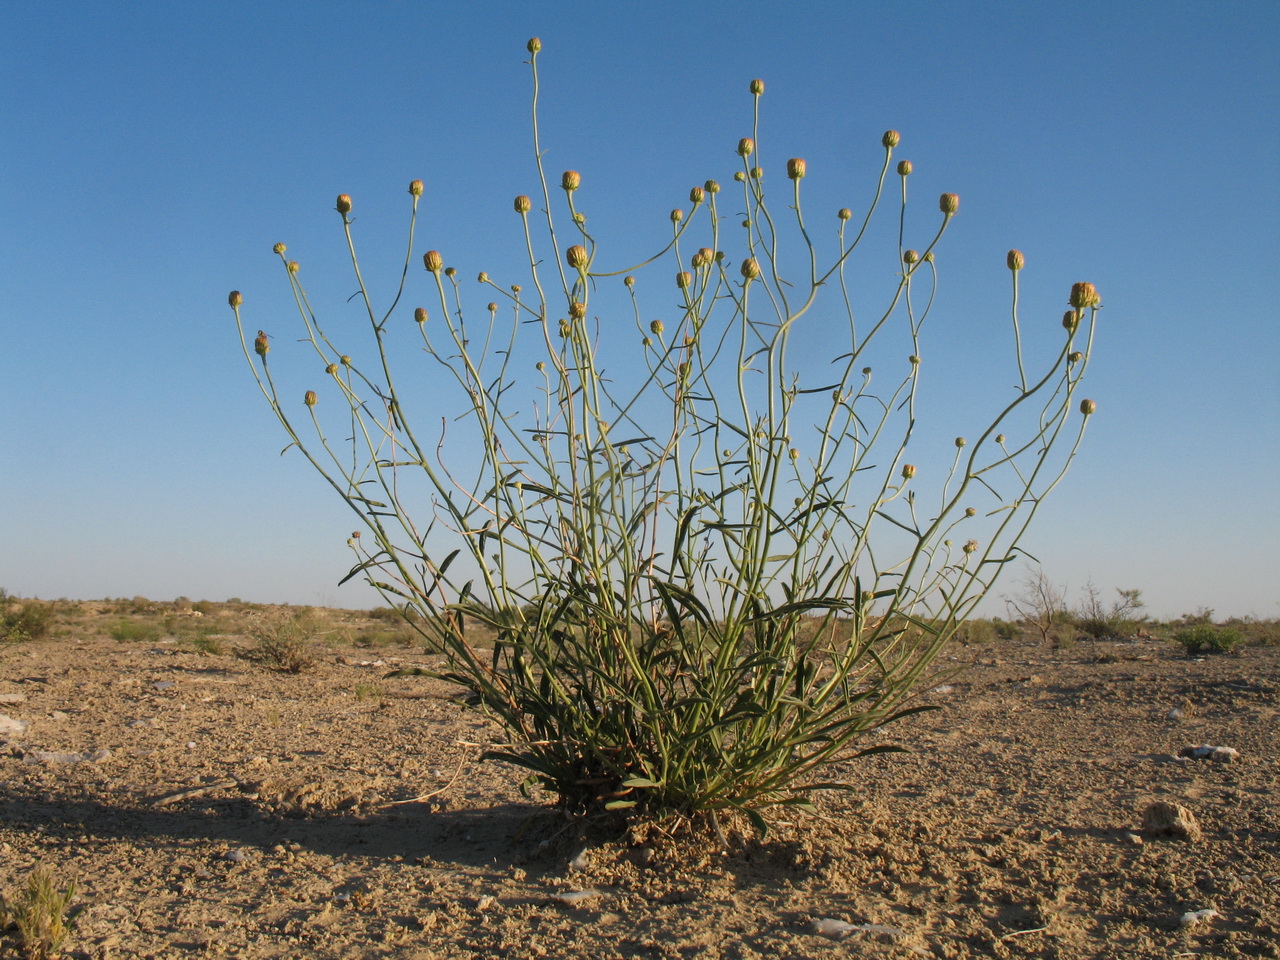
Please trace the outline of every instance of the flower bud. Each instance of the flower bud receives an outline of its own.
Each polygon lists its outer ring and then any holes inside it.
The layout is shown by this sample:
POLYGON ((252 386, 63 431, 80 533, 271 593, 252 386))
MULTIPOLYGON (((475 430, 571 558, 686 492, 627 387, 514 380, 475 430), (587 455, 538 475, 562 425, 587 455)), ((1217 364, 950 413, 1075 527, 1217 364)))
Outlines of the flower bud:
POLYGON ((512 284, 510 289, 513 294, 518 296, 522 289, 521 285, 516 284, 512 284))
POLYGON ((488 311, 492 314, 496 313, 499 309, 499 305, 495 302, 490 302, 487 307, 488 311))
POLYGON ((659 319, 654 319, 650 325, 650 330, 653 334, 658 335, 662 334, 665 328, 663 322, 659 319))
POLYGON ((976 508, 971 507, 967 507, 964 512, 964 516, 971 518, 977 514, 976 508))
POLYGON ((909 464, 905 464, 902 468, 901 475, 904 480, 910 480, 916 475, 917 469, 915 465, 909 464))
POLYGON ((707 193, 716 194, 720 191, 720 186, 717 181, 710 179, 704 183, 704 188, 707 193))
POLYGON ((904 177, 909 175, 914 168, 910 160, 902 160, 897 166, 897 171, 899 175, 904 177))
POLYGON ((736 171, 733 176, 734 182, 745 182, 746 178, 746 174, 742 171, 736 171))
POLYGON ((1002 445, 1006 442, 1006 436, 1002 433, 995 436, 995 441, 997 444, 1002 445))
POLYGON ((300 264, 295 260, 289 260, 286 265, 287 272, 291 274, 295 274, 299 272, 300 268, 300 264))
POLYGON ((898 146, 900 142, 900 135, 898 131, 894 130, 886 130, 882 137, 882 145, 887 149, 891 149, 898 146))
POLYGON ((287 249, 285 243, 276 243, 273 247, 273 252, 278 255, 283 255, 287 249))
POLYGON ((791 158, 787 164, 787 174, 789 179, 796 180, 802 179, 806 174, 806 163, 804 159, 800 158, 791 158))
POLYGON ((1076 310, 1068 310, 1063 314, 1062 324, 1064 328, 1070 332, 1074 332, 1078 326, 1081 318, 1081 312, 1076 310))
POLYGON ((539 360, 535 365, 535 369, 540 372, 545 371, 545 362, 539 360))
POLYGON ((1097 408, 1096 402, 1090 399, 1083 399, 1080 404, 1080 411, 1083 415, 1088 416, 1096 412, 1097 408))
POLYGON ((759 279, 762 274, 761 268, 756 258, 747 258, 742 263, 740 267, 741 275, 748 281, 759 279))
POLYGON ((477 277, 477 282, 482 283, 488 283, 490 279, 487 272, 481 271, 477 277))
POLYGON ((963 547, 963 552, 967 555, 972 554, 978 550, 979 544, 977 540, 973 540, 971 539, 966 542, 963 547))
POLYGON ((746 157, 751 155, 754 151, 755 145, 753 139, 745 137, 740 140, 737 148, 737 152, 740 157, 746 157))
POLYGON ((581 245, 573 245, 568 248, 566 252, 566 260, 569 266, 581 273, 585 273, 589 262, 589 258, 585 247, 581 245))
POLYGON ((581 177, 579 173, 575 171, 569 170, 562 174, 561 188, 567 192, 572 192, 578 189, 581 184, 581 177))
POLYGON ((757 78, 750 81, 749 87, 750 93, 754 96, 758 97, 763 94, 765 87, 764 80, 757 78))
POLYGON ((904 264, 912 265, 919 262, 920 257, 919 252, 913 249, 909 249, 904 252, 903 257, 904 264))
POLYGON ((443 269, 443 262, 442 257, 439 251, 431 250, 425 253, 423 259, 425 269, 433 274, 438 273, 443 269))
POLYGON ((569 322, 562 318, 559 322, 558 327, 559 333, 561 337, 567 337, 571 330, 569 322))
POLYGON ((339 369, 338 364, 331 363, 326 366, 325 371, 327 375, 333 375, 337 373, 339 369))
POLYGON ((352 364, 352 358, 348 355, 343 355, 339 358, 341 364, 345 367, 351 368, 352 364))
POLYGON ((872 372, 872 367, 866 366, 861 371, 864 376, 870 376, 872 372))
POLYGON ((513 205, 516 212, 523 215, 531 211, 531 198, 525 195, 520 195, 515 198, 513 205))
POLYGON ((569 305, 569 314, 572 319, 583 319, 586 315, 586 306, 582 302, 574 301, 569 305))
POLYGON ((696 252, 691 259, 691 264, 695 269, 709 265, 715 260, 715 253, 711 248, 703 247, 696 252))
POLYGON ((792 447, 789 451, 789 455, 791 460, 797 460, 800 454, 797 448, 792 447))
POLYGON ((842 221, 847 221, 851 219, 853 214, 850 208, 841 208, 837 213, 837 217, 842 221))
POLYGON ((352 211, 352 201, 350 196, 345 194, 341 194, 337 197, 336 204, 336 210, 344 216, 352 211))
POLYGON ((939 207, 942 212, 949 217, 953 215, 958 211, 959 201, 958 195, 953 193, 944 193, 940 196, 939 203, 939 207))
POLYGON ((408 191, 413 197, 422 197, 424 190, 424 185, 423 181, 419 179, 415 179, 409 184, 408 191))
POLYGON ((690 189, 690 202, 694 204, 699 204, 703 202, 705 198, 705 190, 701 187, 696 186, 690 189))
POLYGON ((674 223, 679 223, 683 218, 683 210, 676 208, 670 212, 670 220, 674 223))
POLYGON ((676 286, 682 289, 686 289, 692 284, 693 276, 690 272, 683 271, 676 274, 676 286))
POLYGON ((962 448, 966 446, 967 440, 963 437, 956 437, 954 442, 957 449, 962 448))
POLYGON ((1007 255, 1007 267, 1012 271, 1018 271, 1024 268, 1025 264, 1025 258, 1021 251, 1012 248, 1007 255))
POLYGON ((531 54, 536 54, 542 50, 542 43, 539 37, 533 37, 526 44, 527 51, 531 54))
POLYGON ((580 226, 586 223, 586 215, 580 212, 575 212, 572 217, 574 223, 580 226))
POLYGON ((242 305, 243 301, 243 297, 240 291, 236 290, 230 292, 228 296, 228 304, 234 309, 242 305))
POLYGON ((935 255, 933 251, 929 251, 924 254, 922 258, 924 262, 933 263, 935 259, 935 255))
POLYGON ((316 392, 313 390, 307 390, 304 395, 304 402, 306 406, 311 407, 315 406, 318 400, 316 392))
POLYGON ((1068 355, 1069 362, 1074 363, 1078 363, 1083 359, 1084 355, 1081 351, 1075 351, 1068 355))
POLYGON ((921 362, 921 358, 917 355, 911 355, 908 359, 910 364, 913 366, 918 366, 921 362))
POLYGON ((1072 285, 1069 303, 1078 310, 1093 307, 1097 307, 1100 303, 1100 298, 1093 283, 1079 282, 1072 285))
POLYGON ((445 276, 451 279, 455 277, 457 272, 455 267, 450 266, 444 269, 445 276))
POLYGON ((255 352, 260 356, 265 357, 270 349, 269 341, 267 336, 264 331, 259 330, 255 340, 255 352))
POLYGON ((759 180, 763 178, 764 172, 762 168, 758 166, 750 168, 749 175, 753 180, 759 180))
POLYGON ((629 288, 633 288, 636 281, 634 276, 630 275, 624 277, 624 284, 629 288))

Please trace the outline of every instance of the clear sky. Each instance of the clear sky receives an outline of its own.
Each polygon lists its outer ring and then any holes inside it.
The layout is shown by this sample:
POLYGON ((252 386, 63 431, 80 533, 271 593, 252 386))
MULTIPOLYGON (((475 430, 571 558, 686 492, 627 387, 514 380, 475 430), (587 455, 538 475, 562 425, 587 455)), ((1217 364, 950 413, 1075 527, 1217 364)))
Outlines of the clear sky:
MULTIPOLYGON (((0 6, 3 225, 0 229, 0 587, 45 598, 137 595, 361 606, 379 602, 363 585, 336 586, 350 564, 348 511, 285 442, 246 371, 225 297, 244 290, 247 322, 288 342, 287 287, 270 246, 287 241, 320 300, 340 310, 348 293, 335 195, 355 196, 375 283, 394 275, 411 178, 426 181, 418 251, 438 246, 466 279, 499 265, 517 237, 511 197, 534 192, 525 40, 542 37, 544 145, 550 170, 579 169, 595 222, 622 242, 661 232, 667 212, 707 177, 730 178, 737 139, 750 131, 749 79, 766 79, 763 115, 774 158, 806 157, 815 219, 865 202, 879 167, 881 132, 897 128, 919 198, 954 190, 963 202, 941 254, 940 327, 1007 315, 1006 250, 1024 250, 1023 314, 1056 325, 1072 281, 1094 281, 1104 299, 1104 322, 1085 392, 1100 404, 1082 454, 1024 544, 1074 599, 1083 583, 1141 589, 1153 613, 1172 617, 1204 605, 1224 615, 1280 616, 1280 403, 1276 293, 1280 255, 1280 3, 1265 2, 808 2, 418 3, 7 2, 0 6)), ((942 337, 961 363, 984 356, 986 339, 942 337)), ((963 409, 963 385, 945 403, 963 409)))

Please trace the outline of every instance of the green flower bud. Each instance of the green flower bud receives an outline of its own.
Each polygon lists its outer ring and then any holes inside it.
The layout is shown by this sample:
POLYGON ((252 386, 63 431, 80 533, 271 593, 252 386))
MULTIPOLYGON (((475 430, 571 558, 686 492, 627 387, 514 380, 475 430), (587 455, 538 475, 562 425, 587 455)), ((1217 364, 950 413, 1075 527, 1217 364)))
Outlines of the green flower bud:
POLYGON ((686 289, 692 284, 693 276, 690 272, 683 271, 676 274, 676 283, 679 288, 686 289))
POLYGON ((443 262, 442 257, 439 251, 431 250, 425 253, 423 259, 425 269, 429 272, 436 274, 440 272, 443 268, 443 262))
POLYGON ((905 464, 902 468, 901 475, 904 480, 910 480, 916 475, 917 469, 915 465, 909 464, 905 464))
POLYGON ((283 255, 287 249, 285 243, 276 243, 273 247, 273 252, 278 255, 283 255))
POLYGON ((234 290, 228 294, 228 303, 233 309, 237 308, 243 304, 243 297, 240 291, 234 290))
POLYGON ((920 258, 919 252, 913 249, 909 249, 904 252, 903 257, 904 263, 911 265, 917 263, 920 258))
POLYGON ((629 288, 633 288, 636 281, 634 276, 630 275, 624 277, 624 284, 629 288))
POLYGON ((490 278, 487 272, 481 271, 477 277, 477 282, 482 283, 488 283, 490 278))
POLYGON ((1090 399, 1081 400, 1080 407, 1080 411, 1084 416, 1089 416, 1096 412, 1097 408, 1096 402, 1090 399))
POLYGON ((578 189, 581 183, 581 177, 579 173, 575 171, 569 170, 562 174, 561 188, 567 192, 572 192, 578 189))
POLYGON ((415 179, 409 184, 408 191, 413 197, 422 197, 424 190, 424 185, 423 181, 419 179, 415 179))
POLYGON ((339 369, 338 364, 331 363, 326 366, 325 371, 328 375, 333 375, 337 373, 339 369))
POLYGON ((295 274, 299 272, 300 268, 300 264, 295 260, 289 260, 286 265, 287 272, 291 274, 295 274))
POLYGON ((758 97, 763 94, 765 87, 764 80, 758 78, 751 80, 749 87, 750 93, 754 96, 758 97))
POLYGON ((887 149, 891 149, 899 145, 900 141, 900 135, 898 131, 894 130, 887 130, 882 137, 882 145, 887 149))
POLYGON ((690 189, 690 202, 696 205, 703 202, 705 198, 705 190, 701 187, 696 186, 690 189))
POLYGON ((754 151, 755 145, 753 139, 748 137, 741 138, 737 148, 737 152, 740 157, 749 157, 754 151))
POLYGON ((742 263, 740 267, 741 275, 748 281, 759 279, 762 274, 761 268, 756 258, 747 258, 742 263))
POLYGON ((426 309, 422 307, 419 307, 414 309, 414 319, 418 324, 422 324, 426 322, 428 318, 428 313, 426 309))
POLYGON ((964 516, 971 518, 975 516, 977 512, 975 508, 971 507, 967 507, 964 512, 964 516))
POLYGON ((897 171, 899 175, 904 177, 910 175, 913 169, 914 168, 910 160, 902 160, 897 166, 897 171))
POLYGON ((572 245, 566 251, 566 260, 569 266, 581 273, 585 273, 589 263, 588 253, 583 245, 572 245))
POLYGON ((963 437, 956 437, 954 443, 957 448, 962 448, 966 446, 967 440, 963 437))
POLYGON ((318 398, 316 392, 313 390, 307 390, 304 395, 304 404, 309 407, 312 407, 316 405, 318 398))
POLYGON ((336 210, 345 217, 345 215, 351 212, 352 206, 352 200, 350 196, 345 194, 341 194, 337 196, 336 205, 336 210))
POLYGON ((841 208, 837 213, 837 217, 842 221, 847 221, 851 219, 853 214, 850 208, 841 208))
POLYGON ((578 301, 573 301, 569 307, 569 314, 572 319, 583 319, 586 315, 586 305, 578 301))
POLYGON ((498 302, 490 302, 487 307, 489 312, 493 314, 497 312, 499 308, 498 302))
POLYGON ((1069 300, 1070 304, 1078 310, 1082 310, 1091 307, 1097 307, 1100 303, 1100 298, 1093 284, 1084 282, 1073 283, 1069 300))
POLYGON ((716 194, 720 191, 720 186, 717 181, 710 179, 704 184, 704 188, 707 193, 716 194))
POLYGON ((542 50, 542 43, 540 38, 534 37, 529 40, 526 45, 527 51, 531 54, 536 54, 542 50))
POLYGON ((963 551, 966 555, 970 555, 977 551, 979 547, 978 541, 970 539, 963 546, 963 551))
POLYGON ((1010 270, 1016 272, 1024 268, 1025 264, 1025 258, 1021 251, 1012 248, 1007 255, 1007 265, 1010 270))
POLYGON ((682 220, 684 215, 682 210, 678 208, 671 210, 670 219, 673 223, 678 223, 682 220))
POLYGON ((658 335, 662 334, 665 328, 662 320, 656 319, 650 323, 650 330, 653 334, 658 335))
POLYGON ((531 198, 525 195, 520 195, 515 198, 513 205, 516 212, 523 215, 531 211, 531 198))
POLYGON ((959 201, 958 195, 951 193, 944 193, 940 196, 939 203, 939 209, 948 217, 952 216, 958 211, 959 201))
POLYGON ((788 178, 797 181, 804 178, 806 174, 806 163, 804 159, 800 158, 791 158, 787 164, 787 172, 788 178))

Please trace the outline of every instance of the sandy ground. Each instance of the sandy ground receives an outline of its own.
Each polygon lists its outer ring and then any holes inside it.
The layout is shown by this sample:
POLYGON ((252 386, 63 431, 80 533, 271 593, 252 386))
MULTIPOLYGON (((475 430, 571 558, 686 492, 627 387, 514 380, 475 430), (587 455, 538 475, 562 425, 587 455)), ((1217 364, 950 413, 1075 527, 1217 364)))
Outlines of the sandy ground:
POLYGON ((967 670, 928 697, 943 709, 912 718, 883 733, 914 747, 910 755, 883 755, 837 768, 856 791, 823 797, 820 815, 779 827, 764 844, 732 834, 728 851, 703 841, 624 838, 564 817, 539 797, 522 797, 514 768, 475 762, 482 745, 500 741, 499 730, 457 702, 452 689, 420 678, 382 679, 388 669, 432 661, 411 651, 328 650, 315 669, 291 676, 233 656, 203 656, 175 644, 91 639, 35 641, 0 652, 0 712, 30 729, 0 736, 0 887, 12 892, 38 862, 79 883, 70 956, 88 958, 227 956, 249 958, 682 957, 1107 958, 1280 957, 1280 648, 1251 647, 1236 655, 1188 661, 1169 643, 1080 644, 1062 653, 1004 643, 955 650, 967 670), (1143 834, 1142 811, 1154 799, 1181 803, 1204 829, 1198 841, 1143 834), (1176 758, 1180 748, 1205 743, 1236 748, 1235 762, 1176 758), (1217 914, 1184 926, 1184 915, 1207 909, 1217 914))

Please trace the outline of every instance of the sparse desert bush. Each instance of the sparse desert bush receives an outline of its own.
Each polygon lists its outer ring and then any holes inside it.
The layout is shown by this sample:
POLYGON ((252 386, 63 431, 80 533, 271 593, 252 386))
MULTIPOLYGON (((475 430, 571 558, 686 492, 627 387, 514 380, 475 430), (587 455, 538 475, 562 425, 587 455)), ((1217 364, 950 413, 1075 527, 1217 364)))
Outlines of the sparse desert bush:
POLYGON ((34 599, 24 599, 10 596, 5 589, 0 588, 0 644, 29 641, 46 635, 53 617, 53 605, 34 599))
POLYGON ((1088 363, 1100 299, 1092 284, 1075 283, 1061 327, 1023 339, 1017 304, 1023 254, 1010 250, 1012 391, 983 410, 970 437, 908 448, 921 414, 920 371, 946 354, 921 348, 936 288, 935 250, 958 210, 959 198, 944 193, 917 249, 904 246, 910 162, 892 163, 898 132, 882 135, 883 161, 865 216, 842 208, 822 242, 802 211, 803 159, 770 166, 768 188, 757 147, 763 82, 753 80, 754 134, 738 142, 731 186, 710 179, 669 215, 666 248, 633 266, 610 262, 587 227, 580 174, 563 172, 559 206, 541 164, 536 40, 530 42, 537 189, 514 200, 519 276, 476 279, 484 306, 437 249, 424 253, 427 306, 404 306, 422 181, 413 181, 408 247, 397 290, 379 307, 360 273, 349 195, 336 200, 368 339, 348 345, 312 303, 284 243, 274 248, 298 309, 302 341, 244 333, 241 293, 229 294, 246 361, 290 441, 366 524, 348 540, 356 561, 347 578, 365 577, 391 604, 414 607, 422 635, 447 653, 449 666, 437 675, 462 685, 505 727, 511 745, 486 755, 519 766, 572 809, 714 817, 736 811, 764 830, 762 811, 779 804, 807 805, 811 790, 854 786, 821 775, 833 762, 895 748, 861 746, 864 735, 916 710, 911 694, 936 673, 934 661, 1010 561, 1036 509, 1067 468, 1097 404, 1076 397, 1088 363), (848 272, 889 181, 900 195, 880 292, 848 272), (404 356, 426 357, 439 381, 457 384, 456 402, 434 388, 425 427, 412 413, 415 376, 393 375, 404 356), (294 383, 299 358, 325 381, 294 383), (404 504, 433 503, 434 514, 412 519, 404 504), (648 264, 665 262, 655 291, 648 264), (810 354, 818 343, 831 350, 818 365, 810 354), (853 310, 854 287, 873 304, 853 310), (285 347, 278 373, 272 343, 285 347))
POLYGON ((256 617, 248 632, 253 645, 246 655, 272 668, 289 673, 300 673, 314 666, 317 659, 317 647, 322 627, 312 616, 309 608, 287 609, 276 612, 266 612, 256 617))
POLYGON ((1210 623, 1193 626, 1180 631, 1174 635, 1173 639, 1182 646, 1187 656, 1192 656, 1203 653, 1214 654, 1230 652, 1243 641, 1243 637, 1238 630, 1227 627, 1217 627, 1210 623))
POLYGON ((68 910, 75 893, 75 883, 69 882, 60 890, 52 869, 43 865, 35 868, 30 874, 24 887, 13 899, 0 893, 0 930, 16 929, 21 956, 29 960, 50 960, 61 955, 61 949, 69 933, 71 922, 68 916, 68 910))
POLYGON ((110 637, 119 642, 153 642, 160 639, 161 633, 160 627, 155 623, 133 620, 120 620, 110 626, 108 630, 110 637))
POLYGON ((1094 640, 1117 639, 1132 635, 1147 618, 1138 614, 1145 605, 1141 598, 1141 591, 1137 589, 1117 589, 1118 598, 1108 606, 1103 602, 1099 590, 1089 581, 1083 591, 1084 596, 1080 605, 1072 615, 1072 621, 1079 632, 1094 640))
POLYGON ((983 644, 991 642, 997 638, 997 629, 991 620, 974 618, 965 621, 957 627, 953 638, 964 645, 983 644))
POLYGON ((1042 643, 1050 644, 1054 649, 1058 649, 1070 640, 1072 617, 1065 604, 1063 588, 1055 584, 1042 569, 1028 566, 1021 580, 1016 581, 1017 593, 1003 598, 1009 612, 1030 632, 1037 636, 1042 643))

